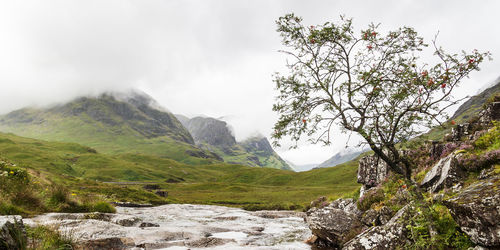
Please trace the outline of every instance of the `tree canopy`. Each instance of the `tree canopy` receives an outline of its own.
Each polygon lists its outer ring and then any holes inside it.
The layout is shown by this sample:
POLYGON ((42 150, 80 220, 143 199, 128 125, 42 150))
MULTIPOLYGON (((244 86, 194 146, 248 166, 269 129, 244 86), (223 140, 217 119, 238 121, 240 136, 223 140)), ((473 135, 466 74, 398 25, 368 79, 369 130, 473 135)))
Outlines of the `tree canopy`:
POLYGON ((286 49, 288 73, 276 73, 274 80, 279 94, 273 108, 279 115, 273 136, 276 146, 281 138, 288 136, 295 141, 307 136, 313 143, 331 144, 331 130, 339 126, 346 132, 358 133, 375 153, 389 165, 392 170, 409 178, 411 165, 397 150, 396 143, 410 139, 427 128, 441 123, 447 119, 446 109, 460 101, 453 99, 451 93, 472 71, 479 70, 479 64, 490 56, 489 52, 480 52, 476 50, 469 53, 451 54, 447 53, 433 41, 431 47, 434 51, 434 62, 423 62, 420 56, 428 45, 412 27, 402 27, 392 31, 381 33, 379 25, 371 24, 365 29, 358 31, 354 29, 352 19, 341 17, 338 23, 325 23, 321 25, 306 27, 302 24, 302 19, 294 14, 287 14, 276 21, 282 42, 286 49))

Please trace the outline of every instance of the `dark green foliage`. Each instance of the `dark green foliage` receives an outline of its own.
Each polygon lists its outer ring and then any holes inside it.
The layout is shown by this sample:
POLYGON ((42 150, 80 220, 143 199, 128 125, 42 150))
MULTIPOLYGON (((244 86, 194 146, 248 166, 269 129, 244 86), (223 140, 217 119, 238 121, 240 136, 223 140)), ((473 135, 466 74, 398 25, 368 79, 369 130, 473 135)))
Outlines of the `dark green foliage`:
POLYGON ((94 203, 96 204, 92 204, 92 206, 91 211, 93 212, 110 213, 115 213, 116 211, 116 209, 110 204, 106 202, 101 201, 99 202, 94 203))
POLYGON ((494 149, 500 148, 500 122, 498 121, 493 121, 494 127, 490 129, 487 133, 484 134, 474 142, 474 146, 475 146, 477 150, 481 150, 494 149))
POLYGON ((412 216, 407 226, 406 227, 409 233, 409 238, 413 241, 411 245, 407 246, 408 249, 467 249, 473 246, 467 235, 460 231, 458 226, 451 216, 448 209, 444 205, 436 204, 429 206, 426 204, 416 204, 413 209, 412 216), (429 227, 432 225, 438 233, 432 237, 430 236, 429 227), (428 206, 429 209, 424 209, 423 206, 428 206), (432 218, 432 221, 431 221, 427 218, 432 218))

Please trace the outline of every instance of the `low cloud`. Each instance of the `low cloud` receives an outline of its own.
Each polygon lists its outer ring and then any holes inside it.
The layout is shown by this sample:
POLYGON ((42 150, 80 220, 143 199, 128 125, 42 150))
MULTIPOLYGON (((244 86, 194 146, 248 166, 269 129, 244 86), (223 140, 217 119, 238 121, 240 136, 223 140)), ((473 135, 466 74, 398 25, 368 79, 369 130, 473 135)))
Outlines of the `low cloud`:
MULTIPOLYGON (((353 18, 357 28, 365 27, 369 22, 382 23, 383 28, 392 29, 403 24, 414 27, 429 41, 438 30, 440 44, 453 52, 476 49, 492 51, 495 57, 499 53, 500 34, 488 28, 500 21, 496 12, 500 7, 498 1, 484 1, 480 4, 469 1, 398 1, 264 1, 233 1, 229 0, 211 1, 140 1, 136 0, 86 1, 49 0, 45 1, 1 1, 0 10, 0 114, 29 105, 41 105, 67 101, 82 95, 96 94, 105 91, 121 91, 132 88, 141 89, 157 99, 160 104, 175 113, 188 114, 203 114, 214 117, 232 115, 236 138, 242 139, 257 131, 268 136, 277 117, 271 110, 275 94, 271 74, 283 70, 285 56, 277 52, 281 47, 274 21, 285 13, 294 12, 303 17, 306 24, 314 24, 337 20, 341 13, 353 18)), ((499 76, 500 60, 484 63, 483 71, 473 74, 458 91, 457 96, 475 93, 476 89, 499 76)), ((297 158, 297 162, 317 162, 316 158, 329 158, 338 148, 314 148, 305 144, 300 151, 279 150, 286 157, 297 158), (311 156, 313 149, 318 156, 311 156)))

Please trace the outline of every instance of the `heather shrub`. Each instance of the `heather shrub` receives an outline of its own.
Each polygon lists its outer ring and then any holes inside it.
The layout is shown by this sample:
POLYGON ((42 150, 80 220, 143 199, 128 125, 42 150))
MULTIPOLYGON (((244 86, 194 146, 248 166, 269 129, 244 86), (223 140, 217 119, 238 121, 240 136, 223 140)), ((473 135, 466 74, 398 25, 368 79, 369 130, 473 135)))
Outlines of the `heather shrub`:
POLYGON ((499 163, 500 163, 500 149, 489 151, 480 155, 470 154, 469 154, 463 157, 459 158, 459 164, 464 168, 470 171, 477 171, 499 163))
POLYGON ((379 202, 384 200, 384 191, 380 188, 377 187, 370 190, 365 194, 361 197, 359 198, 357 202, 357 206, 361 211, 365 211, 371 208, 372 205, 379 202))

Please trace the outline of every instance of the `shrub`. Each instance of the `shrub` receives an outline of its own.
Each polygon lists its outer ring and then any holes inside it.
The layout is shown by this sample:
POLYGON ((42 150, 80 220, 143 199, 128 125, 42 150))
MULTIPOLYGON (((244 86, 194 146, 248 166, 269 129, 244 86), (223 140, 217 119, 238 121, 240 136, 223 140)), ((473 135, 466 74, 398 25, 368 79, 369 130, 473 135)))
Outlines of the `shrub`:
POLYGON ((377 203, 384 200, 384 193, 382 189, 380 188, 375 188, 373 189, 368 191, 368 192, 358 199, 357 204, 358 209, 362 210, 360 211, 365 211, 371 208, 372 204, 377 203))
POLYGON ((64 187, 60 185, 53 185, 50 187, 49 200, 49 204, 53 206, 57 206, 61 204, 67 203, 69 200, 69 191, 64 187))
POLYGON ((94 203, 96 204, 92 204, 91 209, 92 212, 112 213, 115 213, 116 211, 115 207, 114 207, 110 204, 106 202, 102 201, 98 202, 94 203))
POLYGON ((21 208, 12 204, 0 201, 0 215, 23 215, 27 213, 21 208))
POLYGON ((60 235, 57 231, 52 229, 45 226, 41 226, 31 227, 27 226, 26 230, 28 238, 28 245, 29 249, 53 249, 64 250, 69 249, 67 250, 73 249, 73 240, 71 235, 60 235))
POLYGON ((470 171, 478 171, 482 169, 486 168, 495 164, 500 163, 500 149, 496 150, 489 151, 480 155, 472 154, 467 155, 463 157, 459 158, 459 164, 464 168, 470 171))
POLYGON ((413 241, 411 245, 405 247, 408 249, 467 249, 473 245, 466 234, 463 233, 453 219, 448 209, 444 205, 436 204, 429 206, 429 209, 421 209, 429 204, 421 204, 416 206, 407 226, 406 227, 409 233, 409 238, 413 241), (437 234, 432 237, 430 236, 429 227, 432 223, 437 233, 437 234), (427 220, 431 217, 432 221, 427 220))

